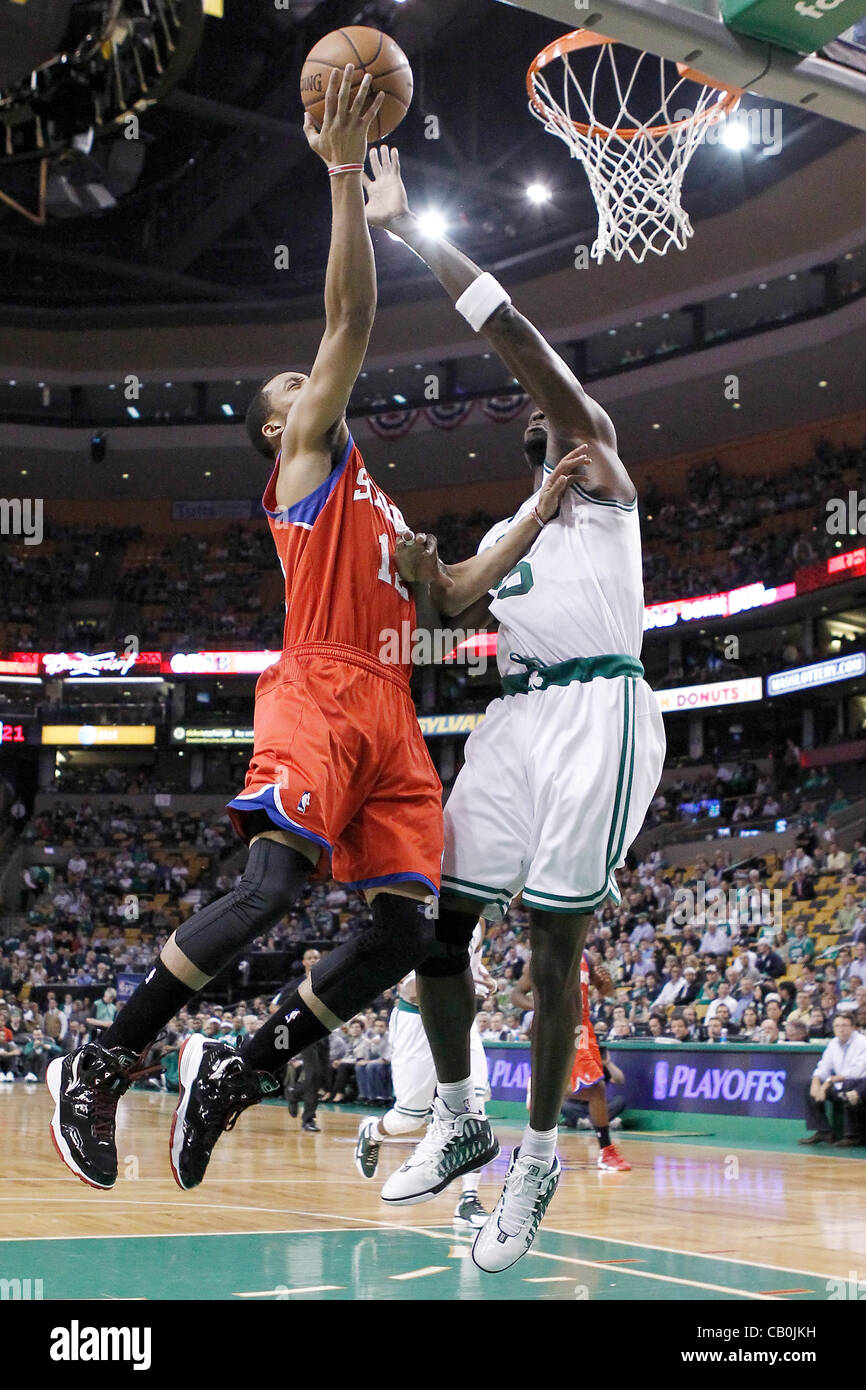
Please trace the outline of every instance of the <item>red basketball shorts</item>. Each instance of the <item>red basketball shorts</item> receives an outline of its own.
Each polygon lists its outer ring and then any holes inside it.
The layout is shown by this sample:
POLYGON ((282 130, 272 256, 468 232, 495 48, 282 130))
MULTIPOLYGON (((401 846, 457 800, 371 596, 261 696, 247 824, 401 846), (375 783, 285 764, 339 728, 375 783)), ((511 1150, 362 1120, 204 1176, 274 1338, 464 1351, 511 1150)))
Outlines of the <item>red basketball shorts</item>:
POLYGON ((404 674, 353 648, 330 644, 308 644, 290 649, 262 673, 256 687, 253 755, 242 791, 227 806, 234 827, 246 842, 261 829, 263 811, 274 827, 293 832, 321 848, 316 872, 351 887, 366 888, 417 880, 439 893, 443 834, 441 784, 423 740, 404 674))
POLYGON ((574 1059, 571 1075, 571 1091, 574 1092, 593 1085, 604 1078, 604 1071, 596 1036, 591 1023, 587 1022, 581 1026, 579 1046, 574 1059))

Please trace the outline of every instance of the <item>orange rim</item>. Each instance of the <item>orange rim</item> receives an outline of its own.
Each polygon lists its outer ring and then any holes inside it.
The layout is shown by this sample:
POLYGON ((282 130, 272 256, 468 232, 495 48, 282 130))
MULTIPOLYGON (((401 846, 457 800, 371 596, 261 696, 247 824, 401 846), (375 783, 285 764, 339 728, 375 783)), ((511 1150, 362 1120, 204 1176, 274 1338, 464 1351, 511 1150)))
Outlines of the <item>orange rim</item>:
MULTIPOLYGON (((527 71, 526 86, 530 104, 547 120, 560 126, 564 118, 575 130, 586 136, 611 133, 609 128, 602 125, 580 122, 547 105, 535 89, 534 80, 548 63, 569 53, 595 47, 615 44, 616 40, 589 30, 578 29, 555 40, 537 54, 527 71)), ((728 87, 707 75, 685 64, 676 63, 681 78, 709 87, 723 94, 723 99, 710 108, 675 122, 648 127, 614 127, 616 134, 624 141, 645 133, 657 138, 674 131, 701 122, 714 122, 731 112, 738 104, 744 93, 743 89, 728 87)))

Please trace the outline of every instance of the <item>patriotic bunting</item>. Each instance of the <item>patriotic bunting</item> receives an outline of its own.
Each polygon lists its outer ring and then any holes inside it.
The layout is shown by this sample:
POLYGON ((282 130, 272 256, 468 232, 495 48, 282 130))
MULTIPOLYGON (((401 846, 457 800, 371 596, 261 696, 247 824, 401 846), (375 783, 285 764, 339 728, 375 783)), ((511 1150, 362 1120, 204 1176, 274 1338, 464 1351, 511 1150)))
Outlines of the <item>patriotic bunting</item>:
POLYGON ((425 410, 425 414, 429 422, 438 429, 451 430, 462 424, 471 412, 475 403, 472 401, 447 404, 438 404, 429 406, 425 410))
POLYGON ((503 395, 490 397, 481 402, 481 408, 484 415, 493 422, 504 423, 514 420, 521 414, 528 404, 528 396, 521 393, 516 395, 503 395))
POLYGON ((367 417, 367 422, 372 431, 381 438, 391 440, 401 438, 409 432, 415 423, 419 413, 417 409, 401 409, 367 417))

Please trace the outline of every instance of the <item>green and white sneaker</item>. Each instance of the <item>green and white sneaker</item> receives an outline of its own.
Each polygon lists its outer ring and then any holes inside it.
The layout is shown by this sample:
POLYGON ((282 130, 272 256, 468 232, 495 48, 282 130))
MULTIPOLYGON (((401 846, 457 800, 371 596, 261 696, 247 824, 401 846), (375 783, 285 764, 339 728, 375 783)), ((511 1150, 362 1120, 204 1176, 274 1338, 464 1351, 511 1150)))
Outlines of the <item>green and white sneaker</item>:
POLYGON ((513 1265, 530 1249, 541 1221, 557 1187, 561 1174, 561 1166, 557 1156, 548 1172, 542 1162, 530 1155, 523 1156, 514 1149, 503 1191, 495 1208, 476 1238, 472 1250, 473 1261, 482 1270, 489 1273, 501 1272, 513 1265))
POLYGON ((382 1200, 393 1206, 418 1204, 430 1200, 458 1177, 478 1169, 499 1156, 500 1147, 487 1118, 477 1112, 453 1113, 437 1094, 433 1100, 432 1115, 426 1134, 405 1163, 389 1177, 381 1191, 382 1200))
POLYGON ((380 1141, 372 1137, 377 1124, 376 1117, 367 1117, 360 1122, 357 1141, 354 1153, 355 1163, 360 1175, 366 1179, 372 1179, 375 1175, 377 1169, 380 1149, 380 1141))
POLYGON ((488 1218, 489 1214, 483 1206, 475 1192, 462 1193, 452 1219, 455 1226, 467 1227, 476 1229, 483 1227, 488 1218))

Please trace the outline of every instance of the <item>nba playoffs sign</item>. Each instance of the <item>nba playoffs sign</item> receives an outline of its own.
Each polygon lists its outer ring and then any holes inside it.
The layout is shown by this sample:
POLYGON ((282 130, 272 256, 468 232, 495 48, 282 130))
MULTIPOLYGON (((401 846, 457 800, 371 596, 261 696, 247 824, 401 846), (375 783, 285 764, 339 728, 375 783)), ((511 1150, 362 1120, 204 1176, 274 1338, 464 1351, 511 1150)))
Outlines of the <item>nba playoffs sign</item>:
POLYGON ((518 1102, 525 1104, 530 1077, 530 1048, 528 1044, 505 1044, 493 1042, 484 1046, 487 1057, 491 1095, 492 1100, 518 1102))
POLYGON ((724 1043, 716 1046, 686 1047, 679 1044, 655 1045, 637 1049, 611 1047, 611 1052, 625 1076, 626 1107, 635 1109, 803 1120, 806 1090, 820 1054, 820 1049, 783 1045, 761 1048, 737 1048, 736 1044, 724 1043))
MULTIPOLYGON (((609 1053, 625 1076, 626 1109, 804 1120, 805 1094, 823 1048, 783 1044, 769 1047, 738 1047, 733 1044, 687 1046, 636 1042, 609 1046, 609 1053)), ((529 1044, 486 1043, 492 1100, 525 1103, 531 1074, 529 1044)))
POLYGON ((761 700, 763 696, 761 677, 755 677, 724 682, 655 691, 660 708, 663 713, 690 711, 761 700))
POLYGON ((767 696, 776 696, 862 676, 866 671, 866 653, 858 652, 852 654, 769 675, 767 679, 767 696))

